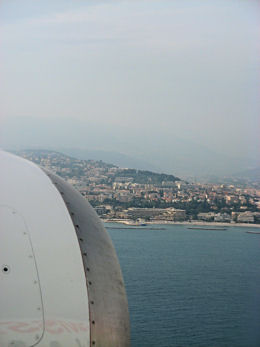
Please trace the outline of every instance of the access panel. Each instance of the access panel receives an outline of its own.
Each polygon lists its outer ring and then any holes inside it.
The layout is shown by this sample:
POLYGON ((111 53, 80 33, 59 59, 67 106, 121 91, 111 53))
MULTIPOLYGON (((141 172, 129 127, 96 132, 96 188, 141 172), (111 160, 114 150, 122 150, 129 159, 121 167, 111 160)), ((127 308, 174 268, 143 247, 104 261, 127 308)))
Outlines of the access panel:
POLYGON ((31 242, 29 231, 26 226, 26 222, 23 218, 15 209, 5 206, 0 206, 0 237, 1 241, 0 246, 0 339, 0 347, 15 346, 36 346, 43 336, 44 330, 43 307, 42 303, 40 283, 37 271, 37 267, 31 242))

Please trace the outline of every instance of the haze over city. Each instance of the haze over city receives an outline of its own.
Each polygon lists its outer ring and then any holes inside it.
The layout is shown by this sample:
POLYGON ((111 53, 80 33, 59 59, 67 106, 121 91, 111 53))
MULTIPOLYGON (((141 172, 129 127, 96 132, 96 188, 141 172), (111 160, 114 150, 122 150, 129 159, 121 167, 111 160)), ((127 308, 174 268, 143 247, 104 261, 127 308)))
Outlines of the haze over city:
POLYGON ((0 0, 0 239, 1 243, 0 300, 0 347, 18 346, 93 347, 175 347, 179 346, 260 347, 260 246, 260 98, 260 0, 0 0))
POLYGON ((260 83, 259 64, 259 1, 252 1, 120 1, 19 1, 1 1, 0 10, 0 68, 1 84, 0 88, 1 146, 6 149, 37 148, 48 148, 58 150, 86 150, 93 159, 111 159, 120 157, 129 166, 152 169, 180 175, 230 174, 259 166, 259 87, 260 83))

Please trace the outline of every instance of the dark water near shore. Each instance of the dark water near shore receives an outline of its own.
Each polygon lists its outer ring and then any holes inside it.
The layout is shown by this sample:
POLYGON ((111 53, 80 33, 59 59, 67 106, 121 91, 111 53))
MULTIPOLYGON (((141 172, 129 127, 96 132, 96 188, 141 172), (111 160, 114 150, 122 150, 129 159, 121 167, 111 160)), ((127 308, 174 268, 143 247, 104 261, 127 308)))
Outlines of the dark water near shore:
MULTIPOLYGON (((108 230, 116 248, 123 273, 128 296, 131 323, 132 347, 215 346, 219 347, 228 346, 253 347, 260 346, 260 235, 246 234, 247 230, 253 231, 256 229, 248 228, 231 227, 223 231, 190 230, 185 226, 167 225, 165 230, 151 230, 147 227, 135 230, 113 229, 108 230)), ((119 224, 113 226, 119 227, 119 224)))

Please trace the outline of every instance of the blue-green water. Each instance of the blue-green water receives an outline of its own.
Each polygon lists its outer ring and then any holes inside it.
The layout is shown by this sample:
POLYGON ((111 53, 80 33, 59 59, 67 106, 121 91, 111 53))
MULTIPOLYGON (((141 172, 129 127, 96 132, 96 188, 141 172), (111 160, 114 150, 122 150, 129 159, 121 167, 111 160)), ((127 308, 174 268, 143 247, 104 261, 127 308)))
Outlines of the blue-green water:
MULTIPOLYGON (((185 226, 166 225, 164 230, 151 230, 154 226, 136 230, 122 229, 112 229, 108 230, 116 248, 125 281, 129 304, 131 324, 132 347, 215 346, 219 347, 228 346, 252 347, 260 346, 260 235, 248 234, 247 230, 254 231, 255 229, 232 227, 222 231, 190 230, 185 226)), ((111 227, 120 225, 110 224, 111 227)))

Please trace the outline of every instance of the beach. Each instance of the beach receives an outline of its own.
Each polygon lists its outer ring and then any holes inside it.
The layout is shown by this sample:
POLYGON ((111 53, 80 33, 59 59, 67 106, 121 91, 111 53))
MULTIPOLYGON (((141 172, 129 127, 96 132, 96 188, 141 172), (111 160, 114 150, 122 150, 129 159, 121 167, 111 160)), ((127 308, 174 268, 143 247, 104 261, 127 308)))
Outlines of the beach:
MULTIPOLYGON (((157 221, 151 221, 145 222, 145 225, 182 225, 197 226, 201 226, 222 227, 245 227, 260 228, 260 224, 246 223, 233 223, 213 222, 193 221, 186 221, 180 222, 160 220, 155 220, 157 221)), ((106 219, 101 220, 106 224, 107 223, 118 223, 126 225, 139 226, 143 226, 142 223, 137 223, 133 220, 128 220, 110 219, 108 220, 106 219)))

